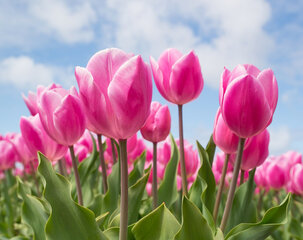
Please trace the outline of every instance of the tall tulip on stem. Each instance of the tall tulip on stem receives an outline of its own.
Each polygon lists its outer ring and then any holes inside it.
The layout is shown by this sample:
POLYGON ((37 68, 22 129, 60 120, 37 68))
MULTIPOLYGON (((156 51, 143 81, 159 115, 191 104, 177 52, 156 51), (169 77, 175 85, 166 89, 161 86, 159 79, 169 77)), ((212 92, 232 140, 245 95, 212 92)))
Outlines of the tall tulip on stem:
POLYGON ((153 175, 152 186, 153 206, 154 210, 158 205, 157 188, 158 190, 157 183, 157 174, 158 176, 157 167, 157 143, 166 139, 170 131, 171 125, 171 118, 168 106, 163 106, 158 102, 151 102, 151 109, 150 114, 146 121, 144 126, 140 130, 143 137, 147 140, 153 142, 153 175))
POLYGON ((271 122, 277 104, 278 96, 278 89, 277 82, 273 73, 272 70, 268 69, 261 71, 253 65, 246 64, 242 65, 239 65, 231 72, 226 68, 222 74, 219 95, 219 100, 223 118, 228 127, 240 138, 237 155, 234 167, 233 177, 228 194, 227 201, 223 215, 222 221, 220 227, 223 232, 225 229, 228 219, 233 200, 242 159, 245 140, 246 138, 254 136, 263 131, 271 122))
POLYGON ((127 139, 134 135, 144 124, 149 114, 152 95, 152 84, 150 70, 147 64, 145 64, 140 56, 135 56, 126 53, 118 49, 113 48, 103 50, 95 54, 89 61, 87 68, 83 68, 77 67, 75 73, 79 86, 81 99, 84 104, 88 122, 88 127, 91 131, 105 135, 119 140, 120 148, 121 178, 121 195, 120 218, 120 225, 119 240, 127 240, 128 210, 128 176, 127 153, 127 139))
POLYGON ((180 150, 180 157, 182 180, 182 187, 183 195, 187 195, 187 182, 185 165, 184 154, 183 122, 182 109, 183 105, 197 98, 200 94, 203 88, 204 83, 198 58, 196 54, 192 51, 185 55, 175 49, 168 49, 163 52, 157 63, 151 56, 150 60, 155 81, 157 87, 162 96, 167 100, 178 105, 179 119, 179 128, 180 150))
POLYGON ((85 117, 82 104, 74 87, 68 91, 60 87, 49 90, 45 90, 42 94, 40 98, 40 103, 38 107, 41 120, 42 124, 44 128, 51 138, 52 138, 58 143, 69 147, 70 152, 72 160, 73 169, 75 174, 76 185, 78 197, 78 203, 83 206, 83 199, 78 170, 77 162, 75 154, 73 145, 78 141, 83 134, 85 129, 85 117))

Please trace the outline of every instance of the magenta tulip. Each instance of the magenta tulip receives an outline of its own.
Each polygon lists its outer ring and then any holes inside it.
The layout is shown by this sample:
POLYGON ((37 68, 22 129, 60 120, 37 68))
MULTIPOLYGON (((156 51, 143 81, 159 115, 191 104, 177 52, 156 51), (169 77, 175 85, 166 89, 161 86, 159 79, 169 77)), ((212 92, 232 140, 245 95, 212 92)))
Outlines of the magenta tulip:
POLYGON ((295 192, 297 194, 303 195, 303 164, 301 163, 296 163, 291 170, 292 176, 291 174, 291 179, 290 179, 293 192, 295 192))
POLYGON ((222 74, 219 98, 223 118, 230 129, 241 138, 247 138, 256 135, 265 129, 271 122, 277 104, 278 96, 278 87, 276 79, 271 69, 262 70, 262 72, 253 65, 246 64, 244 65, 239 65, 231 72, 226 68, 222 74))
POLYGON ((142 137, 151 142, 159 142, 165 140, 168 135, 170 131, 171 125, 171 119, 170 112, 168 106, 163 106, 158 102, 152 102, 151 105, 150 114, 141 130, 142 137))
POLYGON ((34 160, 35 159, 37 159, 37 153, 33 154, 28 148, 26 143, 22 135, 21 134, 17 134, 14 139, 11 140, 11 141, 14 145, 17 152, 19 154, 20 160, 23 164, 26 164, 34 160))
POLYGON ((60 144, 67 146, 71 146, 76 143, 83 134, 85 129, 85 117, 82 105, 76 90, 73 86, 69 91, 60 87, 56 88, 44 90, 40 98, 40 103, 38 106, 40 118, 43 125, 46 131, 54 140, 60 144))
POLYGON ((272 188, 277 190, 280 189, 285 186, 288 180, 286 177, 286 174, 285 169, 284 169, 279 165, 279 161, 271 161, 269 165, 267 166, 266 171, 266 178, 268 185, 272 188))
POLYGON ((49 137, 41 123, 40 118, 38 114, 34 116, 26 117, 21 117, 20 124, 21 133, 24 140, 29 150, 33 155, 37 155, 37 151, 39 151, 45 155, 48 159, 52 161, 56 161, 64 156, 68 148, 59 144, 49 137))
POLYGON ((178 50, 174 49, 168 49, 162 53, 157 63, 151 56, 150 60, 154 78, 157 87, 162 96, 167 100, 175 104, 182 105, 191 101, 197 98, 200 94, 203 88, 204 84, 199 61, 198 56, 192 51, 186 55, 182 55, 178 50))
POLYGON ((8 140, 0 140, 0 171, 4 171, 13 168, 15 163, 18 159, 18 154, 13 144, 8 140))
POLYGON ((221 150, 227 154, 235 153, 237 150, 239 139, 239 137, 231 131, 224 121, 222 115, 220 107, 217 112, 217 114, 215 120, 213 132, 213 139, 215 143, 221 150))
POLYGON ((97 53, 90 59, 86 68, 76 67, 75 72, 80 91, 80 97, 84 105, 88 123, 87 128, 93 132, 117 139, 126 139, 134 135, 144 124, 149 114, 152 95, 152 87, 151 74, 148 65, 143 62, 141 56, 133 56, 118 49, 107 49, 97 53))

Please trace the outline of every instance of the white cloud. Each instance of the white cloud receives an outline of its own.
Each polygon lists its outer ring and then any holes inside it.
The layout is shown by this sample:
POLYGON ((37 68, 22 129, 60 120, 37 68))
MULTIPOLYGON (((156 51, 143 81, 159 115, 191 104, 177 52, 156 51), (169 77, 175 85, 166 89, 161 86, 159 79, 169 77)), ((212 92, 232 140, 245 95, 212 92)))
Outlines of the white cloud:
POLYGON ((292 135, 288 127, 286 126, 280 126, 278 127, 271 127, 268 129, 270 133, 270 144, 269 146, 270 154, 280 154, 284 152, 288 151, 292 141, 291 136, 292 135))
POLYGON ((69 82, 73 75, 70 73, 70 69, 65 69, 43 64, 35 62, 33 59, 27 56, 22 56, 18 57, 10 57, 0 61, 0 83, 13 85, 21 89, 27 90, 30 89, 35 89, 38 84, 47 85, 53 82, 61 83, 69 82))
POLYGON ((170 47, 174 47, 178 48, 184 52, 194 48, 199 55, 205 80, 210 85, 214 87, 218 86, 219 78, 224 66, 233 67, 239 63, 252 63, 262 68, 266 63, 267 58, 273 47, 273 41, 263 28, 270 17, 270 6, 265 0, 235 0, 225 1, 219 0, 209 1, 205 0, 201 1, 194 0, 180 1, 161 1, 157 0, 153 1, 142 1, 136 0, 132 1, 112 0, 108 0, 106 9, 109 9, 110 14, 106 15, 107 19, 111 24, 113 30, 109 39, 120 48, 142 54, 146 56, 152 55, 156 57, 166 48, 170 47))

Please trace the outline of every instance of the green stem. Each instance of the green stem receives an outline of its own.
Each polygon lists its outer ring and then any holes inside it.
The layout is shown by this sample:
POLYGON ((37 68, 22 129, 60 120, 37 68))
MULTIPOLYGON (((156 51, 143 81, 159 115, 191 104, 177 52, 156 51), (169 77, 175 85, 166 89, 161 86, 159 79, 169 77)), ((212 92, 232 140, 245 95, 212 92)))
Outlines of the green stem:
POLYGON ((220 206, 221 198, 224 186, 226 173, 227 171, 228 163, 230 155, 231 154, 225 154, 225 159, 223 167, 221 176, 218 190, 215 203, 213 214, 215 224, 217 219, 219 207, 220 206))
POLYGON ((183 195, 187 196, 188 192, 187 191, 187 179, 185 163, 184 148, 183 128, 183 118, 182 109, 182 105, 178 105, 179 121, 179 134, 180 152, 180 163, 181 169, 182 187, 182 191, 183 195))
POLYGON ((223 215, 220 227, 223 233, 226 226, 229 216, 230 212, 234 197, 235 190, 237 185, 237 181, 241 164, 243 152, 244 148, 245 138, 240 138, 239 142, 238 147, 237 155, 234 167, 233 175, 230 187, 228 194, 227 200, 223 215))
POLYGON ((101 165, 102 173, 102 177, 103 187, 104 193, 106 193, 108 188, 107 179, 107 175, 106 166, 104 158, 104 153, 102 143, 102 136, 101 134, 97 134, 98 143, 99 147, 99 156, 101 165))
POLYGON ((121 173, 121 195, 120 216, 120 225, 119 240, 126 240, 127 238, 128 215, 128 174, 127 153, 127 140, 125 139, 121 139, 119 140, 120 148, 120 153, 121 173))
POLYGON ((63 163, 64 159, 62 158, 57 161, 59 169, 59 172, 62 176, 66 176, 64 169, 63 163))
POLYGON ((245 172, 244 170, 241 170, 240 180, 240 184, 241 186, 244 182, 244 178, 245 172))
POLYGON ((117 161, 116 153, 115 148, 116 150, 114 140, 115 139, 111 138, 111 144, 113 159, 113 163, 114 165, 117 161))
POLYGON ((154 209, 157 208, 158 197, 157 188, 157 144, 155 141, 153 144, 153 175, 152 186, 153 202, 153 207, 154 209))
POLYGON ((77 161, 75 156, 74 149, 73 145, 71 146, 69 146, 69 148, 72 160, 72 164, 74 172, 76 182, 76 186, 78 198, 78 201, 79 205, 83 205, 83 201, 82 192, 80 181, 78 169, 77 165, 77 161))

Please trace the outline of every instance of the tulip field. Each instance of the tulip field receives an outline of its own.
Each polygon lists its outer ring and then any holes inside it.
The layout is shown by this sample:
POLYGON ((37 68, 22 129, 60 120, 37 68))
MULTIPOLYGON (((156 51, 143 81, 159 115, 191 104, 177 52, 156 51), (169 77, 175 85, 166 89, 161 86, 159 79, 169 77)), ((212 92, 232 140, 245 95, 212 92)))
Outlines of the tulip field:
POLYGON ((190 102, 198 98, 203 90, 204 82, 199 60, 194 51, 184 54, 175 49, 166 49, 156 61, 151 55, 149 64, 139 56, 114 48, 110 48, 95 53, 88 62, 86 67, 75 66, 75 85, 68 90, 55 83, 48 86, 37 86, 37 91, 22 96, 31 115, 20 117, 20 132, 0 134, 0 240, 116 240, 263 240, 303 240, 303 168, 302 155, 292 150, 278 156, 269 155, 270 134, 266 128, 271 124, 278 101, 278 84, 272 69, 260 70, 252 64, 240 64, 232 69, 222 69, 221 80, 218 94, 219 106, 214 121, 213 132, 207 143, 191 142, 186 139, 187 133, 183 131, 183 109, 190 102), (172 119, 168 106, 153 100, 153 82, 164 99, 173 104, 178 111, 178 119, 172 119), (179 132, 177 136, 171 134, 171 121, 178 122, 179 132))

